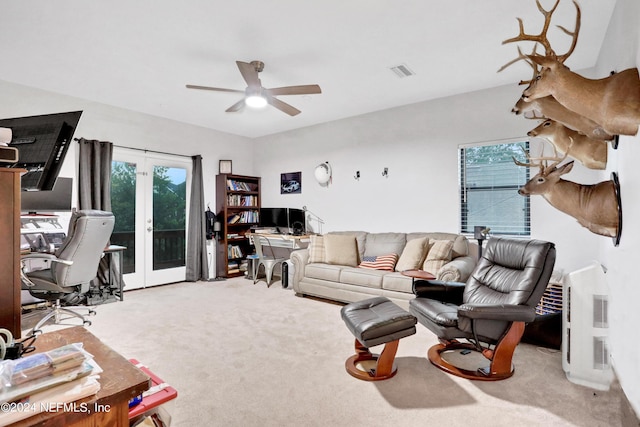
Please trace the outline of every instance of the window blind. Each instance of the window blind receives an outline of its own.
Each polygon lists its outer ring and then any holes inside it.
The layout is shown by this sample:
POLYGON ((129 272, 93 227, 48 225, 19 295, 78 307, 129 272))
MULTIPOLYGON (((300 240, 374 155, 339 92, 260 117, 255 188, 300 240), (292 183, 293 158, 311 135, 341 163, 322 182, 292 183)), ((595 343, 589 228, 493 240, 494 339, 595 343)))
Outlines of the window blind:
POLYGON ((460 196, 461 222, 460 227, 461 233, 473 233, 474 226, 485 226, 490 228, 493 234, 530 236, 530 209, 529 196, 521 196, 517 190, 528 181, 530 175, 528 167, 517 166, 513 161, 512 157, 523 158, 522 149, 529 150, 528 140, 523 142, 503 143, 491 145, 468 146, 459 149, 460 175, 460 196))

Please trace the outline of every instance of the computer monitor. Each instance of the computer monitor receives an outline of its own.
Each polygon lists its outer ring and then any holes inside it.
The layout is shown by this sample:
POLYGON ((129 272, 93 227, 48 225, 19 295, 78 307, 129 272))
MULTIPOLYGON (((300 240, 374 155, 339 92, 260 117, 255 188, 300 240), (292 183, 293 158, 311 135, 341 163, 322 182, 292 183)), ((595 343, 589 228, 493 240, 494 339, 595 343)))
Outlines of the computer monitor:
POLYGON ((279 233, 288 233, 288 217, 286 208, 261 208, 260 210, 259 227, 268 228, 273 228, 279 233))
POLYGON ((288 216, 288 226, 291 233, 295 235, 301 235, 306 233, 306 213, 304 210, 295 208, 287 208, 288 216))
POLYGON ((72 205, 72 178, 58 177, 51 191, 21 191, 21 212, 32 213, 41 213, 64 212, 71 211, 72 205))

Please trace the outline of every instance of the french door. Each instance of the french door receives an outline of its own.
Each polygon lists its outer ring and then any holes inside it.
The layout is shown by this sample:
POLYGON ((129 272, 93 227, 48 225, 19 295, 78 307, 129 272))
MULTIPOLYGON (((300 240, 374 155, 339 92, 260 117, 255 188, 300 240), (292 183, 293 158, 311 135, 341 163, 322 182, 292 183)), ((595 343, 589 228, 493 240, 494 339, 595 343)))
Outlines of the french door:
POLYGON ((113 151, 111 201, 116 223, 111 243, 127 247, 124 253, 124 280, 127 290, 181 281, 185 280, 186 236, 191 175, 191 160, 182 157, 150 153, 115 147, 113 151))

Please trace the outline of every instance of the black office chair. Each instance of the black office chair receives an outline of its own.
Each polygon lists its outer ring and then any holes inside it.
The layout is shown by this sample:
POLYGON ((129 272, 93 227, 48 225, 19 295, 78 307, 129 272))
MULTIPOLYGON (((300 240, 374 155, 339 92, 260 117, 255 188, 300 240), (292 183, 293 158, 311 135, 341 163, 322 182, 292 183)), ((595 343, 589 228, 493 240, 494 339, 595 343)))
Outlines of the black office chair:
POLYGON ((482 256, 466 284, 429 281, 419 281, 414 284, 414 292, 417 297, 410 301, 410 312, 417 317, 418 321, 437 335, 440 343, 428 349, 428 357, 431 363, 448 373, 469 379, 484 380, 501 380, 513 375, 512 356, 524 332, 525 324, 535 319, 535 308, 547 287, 555 262, 555 247, 553 243, 536 240, 521 240, 498 238, 491 238, 482 256), (491 364, 474 371, 462 368, 445 359, 450 352, 465 353, 478 350, 491 364))
MULTIPOLYGON (((52 310, 38 322, 33 329, 33 333, 38 332, 43 325, 52 318, 55 323, 61 323, 69 318, 76 317, 82 320, 85 325, 92 324, 84 316, 70 309, 62 307, 62 301, 67 305, 77 305, 85 300, 85 294, 89 289, 91 280, 96 277, 99 263, 114 227, 115 221, 114 215, 110 212, 95 210, 82 210, 73 212, 69 225, 67 237, 55 254, 33 253, 22 257, 22 289, 28 290, 33 297, 53 302, 52 310), (36 259, 48 265, 48 268, 34 271, 26 271, 27 260, 36 259)), ((95 314, 90 309, 88 314, 95 314)))

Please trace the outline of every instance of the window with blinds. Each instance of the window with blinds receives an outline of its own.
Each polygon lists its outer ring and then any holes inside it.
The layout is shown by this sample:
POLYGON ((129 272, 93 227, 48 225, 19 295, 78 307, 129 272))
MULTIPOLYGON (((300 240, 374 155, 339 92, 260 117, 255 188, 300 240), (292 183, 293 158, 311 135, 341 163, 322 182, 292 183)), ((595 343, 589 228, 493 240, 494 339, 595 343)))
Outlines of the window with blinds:
POLYGON ((527 141, 521 142, 505 143, 464 147, 459 149, 460 175, 460 183, 461 233, 473 233, 475 226, 485 226, 491 228, 491 234, 530 236, 530 210, 529 197, 518 194, 518 189, 528 181, 530 176, 528 167, 517 166, 513 161, 512 156, 520 159, 524 156, 522 149, 529 150, 529 145, 527 141))

